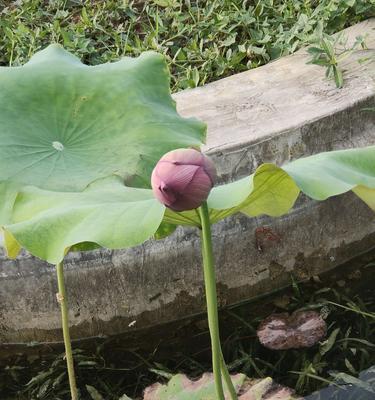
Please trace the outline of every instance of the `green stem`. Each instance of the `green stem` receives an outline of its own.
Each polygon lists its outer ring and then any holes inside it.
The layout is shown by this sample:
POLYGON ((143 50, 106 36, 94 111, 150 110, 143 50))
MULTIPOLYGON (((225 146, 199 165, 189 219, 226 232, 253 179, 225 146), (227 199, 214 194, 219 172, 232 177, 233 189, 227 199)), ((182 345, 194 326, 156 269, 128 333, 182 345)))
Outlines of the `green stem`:
POLYGON ((69 329, 69 322, 67 300, 66 292, 65 288, 63 268, 63 264, 62 262, 56 265, 57 270, 58 290, 57 299, 60 305, 61 311, 62 322, 63 336, 65 348, 65 356, 67 364, 68 375, 71 394, 71 400, 78 400, 78 396, 75 376, 73 359, 70 336, 69 329))
POLYGON ((221 352, 221 368, 224 380, 227 388, 230 394, 230 396, 231 400, 237 400, 237 394, 232 381, 223 356, 221 352))
POLYGON ((211 337, 212 355, 213 370, 215 383, 216 395, 218 400, 224 400, 224 395, 221 372, 222 372, 232 400, 238 400, 223 358, 220 343, 219 329, 218 314, 215 271, 212 246, 211 227, 207 204, 205 201, 199 209, 199 213, 201 222, 202 254, 203 258, 204 276, 209 328, 211 337))

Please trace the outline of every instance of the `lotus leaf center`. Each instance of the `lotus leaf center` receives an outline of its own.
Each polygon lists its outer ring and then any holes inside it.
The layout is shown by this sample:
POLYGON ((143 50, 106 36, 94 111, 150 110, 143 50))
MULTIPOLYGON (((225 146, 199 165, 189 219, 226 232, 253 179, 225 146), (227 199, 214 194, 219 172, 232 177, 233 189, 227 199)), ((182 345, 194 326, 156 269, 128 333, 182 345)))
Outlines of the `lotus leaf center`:
POLYGON ((64 150, 64 146, 61 142, 57 141, 53 141, 55 142, 52 142, 52 146, 57 150, 59 151, 63 151, 64 150))

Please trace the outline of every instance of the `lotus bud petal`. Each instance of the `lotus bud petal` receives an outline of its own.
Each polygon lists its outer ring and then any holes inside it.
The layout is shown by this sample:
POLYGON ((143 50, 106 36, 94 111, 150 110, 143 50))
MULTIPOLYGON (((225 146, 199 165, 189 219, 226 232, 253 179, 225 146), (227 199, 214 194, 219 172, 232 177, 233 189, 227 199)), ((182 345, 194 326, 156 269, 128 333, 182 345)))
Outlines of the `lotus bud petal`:
POLYGON ((152 188, 155 196, 159 201, 169 208, 175 211, 184 211, 198 208, 207 198, 213 186, 216 179, 216 170, 212 161, 206 156, 197 150, 191 149, 178 149, 167 153, 161 158, 155 167, 152 174, 151 181, 152 188))

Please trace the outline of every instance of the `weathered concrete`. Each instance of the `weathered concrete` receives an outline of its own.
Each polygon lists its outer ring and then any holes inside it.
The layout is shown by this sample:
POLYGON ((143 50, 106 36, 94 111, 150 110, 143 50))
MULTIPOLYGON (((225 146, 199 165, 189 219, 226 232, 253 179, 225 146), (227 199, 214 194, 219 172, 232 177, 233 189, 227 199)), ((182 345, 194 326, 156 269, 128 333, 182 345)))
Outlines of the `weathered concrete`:
MULTIPOLYGON (((324 78, 324 69, 306 64, 307 56, 304 50, 263 67, 234 76, 197 89, 185 91, 174 95, 181 114, 203 118, 208 124, 208 138, 206 150, 215 160, 222 180, 227 181, 247 175, 262 162, 281 163, 320 151, 375 144, 375 113, 363 109, 375 106, 375 62, 358 63, 359 58, 375 56, 375 51, 353 53, 345 62, 345 87, 340 90, 324 78)), ((216 253, 220 301, 222 305, 241 301, 288 284, 291 271, 299 280, 328 270, 375 246, 375 220, 372 212, 353 195, 349 194, 320 203, 301 197, 291 214, 278 219, 263 217, 251 219, 238 215, 214 226, 214 242, 216 253), (268 241, 259 229, 263 227, 275 233, 281 240, 268 241)), ((178 229, 174 235, 162 241, 150 241, 136 248, 118 251, 100 250, 87 253, 68 255, 66 263, 66 277, 70 302, 72 334, 75 338, 114 334, 156 325, 204 311, 204 303, 199 238, 198 233, 192 229, 178 229)), ((0 258, 0 342, 61 341, 59 309, 55 299, 56 283, 54 267, 23 253, 16 261, 0 258)), ((370 33, 366 43, 371 48, 375 47, 375 19, 346 30, 352 41, 358 34, 370 33)))

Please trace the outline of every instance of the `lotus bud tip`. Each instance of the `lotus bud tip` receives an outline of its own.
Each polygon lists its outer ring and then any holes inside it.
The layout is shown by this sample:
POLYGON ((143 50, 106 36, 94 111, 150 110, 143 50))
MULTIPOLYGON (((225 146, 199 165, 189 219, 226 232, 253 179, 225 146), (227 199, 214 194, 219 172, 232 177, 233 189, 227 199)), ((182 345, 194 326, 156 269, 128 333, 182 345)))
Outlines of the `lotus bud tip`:
POLYGON ((153 192, 156 198, 167 207, 175 211, 185 211, 198 208, 207 199, 216 179, 216 169, 211 159, 196 149, 176 149, 165 154, 157 163, 152 173, 151 182, 153 192))

